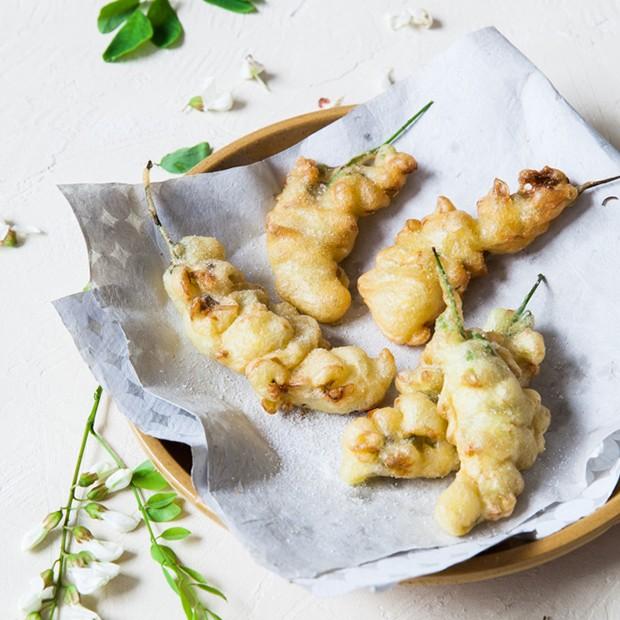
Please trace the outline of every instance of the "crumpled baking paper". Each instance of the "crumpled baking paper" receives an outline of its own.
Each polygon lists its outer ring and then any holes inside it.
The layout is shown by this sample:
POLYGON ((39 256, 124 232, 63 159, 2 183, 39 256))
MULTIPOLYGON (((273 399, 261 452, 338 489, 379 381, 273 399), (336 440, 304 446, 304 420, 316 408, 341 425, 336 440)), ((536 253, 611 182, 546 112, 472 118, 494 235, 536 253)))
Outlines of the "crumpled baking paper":
MULTIPOLYGON (((616 355, 620 345, 615 265, 620 264, 620 210, 600 204, 613 188, 599 188, 583 195, 534 245, 516 256, 489 258, 489 276, 473 282, 466 296, 465 315, 470 325, 480 325, 491 307, 516 307, 540 271, 548 280, 530 304, 547 344, 547 359, 534 383, 553 415, 545 452, 525 475, 526 487, 512 518, 478 528, 460 540, 443 534, 431 518, 435 501, 449 481, 378 481, 351 489, 337 478, 340 434, 350 418, 313 412, 266 416, 245 379, 197 353, 182 332, 180 320, 165 294, 160 278, 168 262, 165 248, 148 218, 141 185, 110 184, 62 186, 86 237, 94 289, 56 301, 56 307, 87 363, 123 412, 147 434, 190 444, 193 455, 193 480, 201 496, 264 566, 321 594, 338 594, 362 587, 384 587, 407 578, 437 571, 470 557, 515 534, 544 536, 596 509, 608 499, 620 474, 620 393, 616 355)), ((378 250, 391 242, 406 218, 429 214, 439 193, 450 197, 458 207, 471 211, 497 175, 515 188, 519 170, 549 164, 564 170, 576 183, 619 173, 620 154, 578 116, 537 69, 495 29, 483 29, 464 38, 414 76, 288 150, 255 165, 154 184, 154 193, 162 221, 175 239, 188 234, 215 235, 227 247, 229 258, 247 277, 273 293, 273 278, 265 255, 264 218, 296 157, 303 154, 334 166, 380 143, 428 100, 436 104, 397 144, 418 159, 419 168, 391 207, 362 221, 356 249, 343 265, 353 280, 370 267, 378 250)), ((374 355, 389 345, 401 370, 415 366, 420 350, 392 345, 381 334, 355 293, 353 306, 340 325, 324 329, 332 344, 355 343, 374 355)))

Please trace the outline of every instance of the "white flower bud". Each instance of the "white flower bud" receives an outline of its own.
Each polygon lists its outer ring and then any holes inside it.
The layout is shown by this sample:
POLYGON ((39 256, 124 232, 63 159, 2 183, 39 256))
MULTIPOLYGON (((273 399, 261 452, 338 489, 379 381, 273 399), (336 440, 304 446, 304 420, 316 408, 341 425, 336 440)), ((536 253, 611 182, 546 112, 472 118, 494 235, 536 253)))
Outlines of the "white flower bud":
POLYGON ((105 585, 113 578, 119 574, 120 570, 119 566, 110 562, 91 561, 86 566, 70 565, 67 567, 66 574, 68 579, 76 588, 80 594, 92 594, 105 585))
POLYGON ((118 559, 122 554, 124 550, 120 544, 114 542, 101 540, 94 538, 81 543, 80 546, 85 550, 90 552, 96 559, 101 561, 112 562, 118 559))
POLYGON ((23 536, 22 540, 21 547, 23 551, 30 550, 34 548, 38 545, 45 539, 49 532, 49 531, 43 524, 39 524, 30 530, 23 536))
POLYGON ((105 486, 109 492, 115 492, 124 489, 130 484, 133 474, 132 470, 128 468, 119 469, 111 474, 104 482, 105 486))
POLYGON ((119 532, 126 533, 135 529, 141 520, 131 515, 128 515, 119 511, 111 510, 106 510, 100 513, 100 519, 107 523, 119 532))

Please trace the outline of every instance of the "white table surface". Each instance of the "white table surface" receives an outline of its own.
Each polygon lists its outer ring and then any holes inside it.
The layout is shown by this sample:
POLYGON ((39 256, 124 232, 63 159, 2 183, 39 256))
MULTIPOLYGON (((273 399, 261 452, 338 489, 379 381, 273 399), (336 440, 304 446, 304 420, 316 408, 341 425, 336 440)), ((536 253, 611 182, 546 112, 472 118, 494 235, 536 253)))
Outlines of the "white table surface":
MULTIPOLYGON (((52 560, 52 548, 25 555, 19 549, 20 533, 65 498, 76 449, 95 383, 49 302, 53 299, 80 290, 88 280, 85 246, 72 213, 53 185, 58 182, 93 181, 138 181, 145 159, 206 139, 217 147, 271 122, 316 109, 319 97, 344 98, 344 103, 361 102, 380 91, 382 78, 391 67, 399 79, 447 47, 464 32, 494 24, 538 64, 575 108, 613 143, 620 146, 620 81, 618 77, 620 4, 611 0, 514 2, 426 0, 424 5, 398 0, 268 0, 254 17, 236 16, 194 0, 176 2, 187 33, 182 47, 111 66, 99 59, 107 39, 97 32, 95 22, 101 0, 49 0, 45 2, 3 0, 0 4, 0 217, 43 228, 48 235, 31 239, 18 250, 0 249, 0 371, 2 432, 0 436, 0 617, 17 618, 15 602, 28 580, 52 560), (270 94, 251 82, 238 87, 239 108, 224 114, 181 113, 185 100, 199 92, 207 75, 217 75, 222 88, 237 81, 239 61, 249 51, 265 64, 272 76, 270 94), (384 23, 385 12, 408 6, 426 6, 441 24, 430 31, 390 31, 384 23)), ((197 534, 191 541, 178 545, 184 560, 203 571, 228 594, 229 602, 215 606, 226 620, 403 619, 524 618, 583 619, 620 618, 620 559, 617 528, 569 556, 526 573, 479 584, 445 587, 400 586, 382 594, 363 592, 336 599, 317 599, 258 566, 232 536, 187 506, 189 517, 182 522, 197 534)), ((182 618, 178 603, 148 555, 144 531, 126 536, 123 575, 112 582, 98 599, 97 610, 107 620, 182 618)), ((131 464, 139 463, 144 456, 122 417, 109 402, 100 416, 104 432, 131 464)))

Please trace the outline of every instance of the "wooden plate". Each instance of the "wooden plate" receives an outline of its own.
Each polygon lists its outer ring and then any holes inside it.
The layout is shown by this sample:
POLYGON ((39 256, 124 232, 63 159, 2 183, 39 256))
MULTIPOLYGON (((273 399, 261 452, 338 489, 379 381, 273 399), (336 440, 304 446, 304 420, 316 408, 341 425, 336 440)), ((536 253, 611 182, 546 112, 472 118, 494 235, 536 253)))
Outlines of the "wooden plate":
MULTIPOLYGON (((435 574, 414 579, 411 583, 432 584, 452 584, 479 581, 526 570, 564 555, 594 539, 620 521, 620 484, 611 499, 595 512, 558 532, 540 540, 530 541, 509 540, 467 561, 435 574)), ((339 118, 351 110, 352 106, 319 111, 295 117, 269 126, 248 135, 217 151, 197 165, 189 174, 208 172, 253 163, 285 149, 339 118)), ((159 441, 134 429, 147 454, 173 487, 195 505, 210 518, 223 526, 222 521, 202 503, 195 490, 190 477, 191 457, 189 448, 183 444, 159 441)))

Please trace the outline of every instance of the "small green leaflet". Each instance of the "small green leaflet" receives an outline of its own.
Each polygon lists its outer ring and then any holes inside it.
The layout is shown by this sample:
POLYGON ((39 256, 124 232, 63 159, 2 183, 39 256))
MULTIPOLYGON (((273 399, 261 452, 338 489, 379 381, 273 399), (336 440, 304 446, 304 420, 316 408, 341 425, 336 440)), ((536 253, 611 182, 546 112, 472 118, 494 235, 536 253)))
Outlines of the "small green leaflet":
POLYGON ((174 502, 178 495, 174 492, 170 492, 168 493, 159 493, 155 494, 148 499, 145 506, 152 508, 164 508, 174 502))
POLYGON ((165 545, 153 544, 151 547, 151 555, 154 560, 161 565, 174 565, 178 564, 178 559, 176 555, 173 550, 169 547, 165 545))
POLYGON ((162 538, 169 541, 178 540, 182 540, 186 538, 191 535, 191 531, 185 528, 181 527, 173 527, 165 530, 160 536, 162 538))
POLYGON ((245 14, 255 12, 257 10, 253 3, 249 0, 204 0, 208 3, 233 12, 245 14))
POLYGON ((155 491, 159 491, 168 488, 168 484, 161 474, 157 471, 152 463, 147 460, 133 470, 132 484, 137 487, 143 489, 155 491))
POLYGON ((98 28, 101 33, 108 33, 114 30, 130 16, 139 5, 139 0, 115 0, 115 1, 105 5, 100 11, 97 22, 98 28))
POLYGON ((180 505, 176 503, 172 503, 162 508, 156 508, 147 506, 146 510, 150 519, 155 522, 164 522, 171 521, 178 517, 181 513, 182 509, 180 505))
POLYGON ((103 54, 103 59, 107 62, 115 62, 124 56, 134 51, 143 44, 152 38, 153 34, 153 28, 148 18, 137 8, 127 20, 106 49, 103 54))
POLYGON ((153 29, 152 43, 161 48, 167 48, 177 41, 183 33, 183 29, 175 11, 170 4, 168 0, 154 0, 147 12, 147 17, 150 21, 153 29))
POLYGON ((184 174, 205 158, 212 153, 212 149, 208 142, 202 142, 191 147, 182 148, 175 151, 164 156, 159 163, 160 166, 170 173, 179 174, 184 174))

